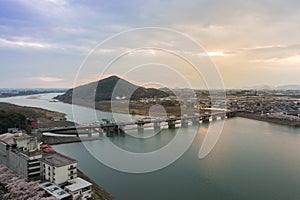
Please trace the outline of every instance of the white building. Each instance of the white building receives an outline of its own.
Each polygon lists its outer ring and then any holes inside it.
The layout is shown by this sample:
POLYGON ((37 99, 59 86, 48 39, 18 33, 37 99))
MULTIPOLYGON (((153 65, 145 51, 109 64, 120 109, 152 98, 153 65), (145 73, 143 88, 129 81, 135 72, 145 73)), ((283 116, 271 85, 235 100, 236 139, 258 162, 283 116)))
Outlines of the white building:
POLYGON ((90 182, 86 181, 85 180, 78 177, 79 178, 77 178, 73 180, 69 181, 70 185, 65 186, 65 191, 66 191, 72 195, 72 199, 75 199, 88 200, 92 198, 92 185, 90 182))
POLYGON ((68 200, 72 198, 70 194, 65 191, 58 186, 53 183, 47 182, 43 182, 45 183, 41 183, 40 182, 39 187, 44 190, 50 195, 54 197, 59 200, 68 200))
POLYGON ((49 181, 58 185, 64 186, 63 185, 67 184, 68 181, 76 178, 77 176, 77 162, 76 160, 56 152, 56 153, 43 154, 43 160, 42 158, 43 166, 43 170, 44 180, 49 181))

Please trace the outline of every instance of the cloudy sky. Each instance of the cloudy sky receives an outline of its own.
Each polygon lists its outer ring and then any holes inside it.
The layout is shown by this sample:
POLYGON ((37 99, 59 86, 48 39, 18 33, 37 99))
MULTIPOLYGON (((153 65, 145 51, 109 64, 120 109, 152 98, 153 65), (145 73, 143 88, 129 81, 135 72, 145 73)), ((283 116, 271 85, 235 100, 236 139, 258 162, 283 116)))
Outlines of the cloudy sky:
MULTIPOLYGON (((300 84, 300 1, 294 0, 255 0, 251 1, 237 0, 178 0, 162 1, 154 0, 144 1, 140 0, 124 1, 46 0, 0 0, 0 87, 72 87, 76 77, 80 77, 80 83, 92 81, 106 74, 115 74, 126 77, 134 82, 146 84, 150 82, 159 82, 158 76, 169 81, 160 84, 175 87, 181 86, 170 71, 183 74, 187 82, 199 81, 194 77, 188 75, 194 74, 185 64, 169 55, 168 49, 193 55, 193 59, 211 59, 226 87, 235 88, 265 84, 272 85, 300 84), (120 56, 123 52, 128 52, 109 71, 104 67, 113 59, 120 56), (197 50, 188 44, 187 38, 194 40, 201 48, 197 50), (155 31, 146 28, 142 31, 131 31, 135 29, 145 27, 161 27, 155 31), (125 31, 125 35, 119 37, 118 34, 125 31), (85 62, 85 69, 79 68, 85 62), (136 51, 139 47, 143 50, 136 51), (167 49, 163 51, 158 48, 167 49)), ((204 72, 203 79, 215 79, 204 72)), ((206 64, 213 66, 206 60, 206 64)))

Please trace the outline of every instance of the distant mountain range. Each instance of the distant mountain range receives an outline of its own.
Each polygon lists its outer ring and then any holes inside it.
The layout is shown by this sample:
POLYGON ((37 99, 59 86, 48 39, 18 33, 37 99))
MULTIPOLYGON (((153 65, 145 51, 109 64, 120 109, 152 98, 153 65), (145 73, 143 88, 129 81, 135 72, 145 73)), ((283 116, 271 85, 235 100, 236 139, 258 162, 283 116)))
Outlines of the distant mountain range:
POLYGON ((122 99, 126 99, 137 100, 142 98, 163 97, 167 97, 171 95, 167 92, 152 88, 146 88, 135 85, 127 81, 116 76, 110 76, 110 77, 70 89, 65 93, 61 95, 56 96, 55 99, 62 101, 62 102, 71 103, 73 98, 78 99, 82 101, 86 101, 90 102, 95 101, 95 102, 106 101, 122 99))
POLYGON ((66 90, 68 89, 58 88, 0 88, 0 98, 9 97, 17 96, 32 95, 38 94, 51 93, 60 93, 68 91, 66 90))
POLYGON ((284 85, 278 86, 262 85, 258 85, 250 87, 245 87, 241 89, 248 89, 263 90, 300 90, 300 85, 292 84, 290 85, 284 85))

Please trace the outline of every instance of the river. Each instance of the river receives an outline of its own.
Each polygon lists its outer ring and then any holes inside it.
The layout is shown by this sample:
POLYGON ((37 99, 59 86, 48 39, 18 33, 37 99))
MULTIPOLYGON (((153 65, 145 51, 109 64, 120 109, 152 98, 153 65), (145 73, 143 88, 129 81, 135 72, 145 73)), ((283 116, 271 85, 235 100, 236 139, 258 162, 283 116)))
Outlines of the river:
MULTIPOLYGON (((109 143, 107 139, 78 143, 55 145, 55 149, 78 160, 78 167, 115 197, 122 200, 137 199, 149 200, 158 199, 168 200, 175 199, 183 199, 194 200, 198 199, 221 200, 269 200, 282 199, 287 200, 300 199, 300 128, 284 126, 242 118, 232 118, 226 120, 221 136, 210 154, 203 159, 198 158, 199 149, 207 132, 208 125, 201 124, 193 143, 181 157, 169 166, 153 172, 136 174, 121 172, 110 168, 98 161, 96 153, 100 151, 109 143)), ((122 148, 135 152, 149 152, 168 144, 174 137, 176 130, 163 129, 160 133, 152 137, 145 139, 128 136, 121 136, 109 139, 122 148)), ((72 113, 72 106, 58 102, 49 102, 50 98, 57 94, 47 94, 38 99, 29 99, 25 97, 16 97, 1 99, 0 100, 20 105, 33 106, 66 113, 69 120, 74 120, 72 113)), ((91 109, 78 106, 74 106, 80 110, 80 122, 91 122, 95 119, 90 116, 91 109)), ((97 111, 97 116, 108 117, 112 114, 97 111)), ((187 133, 195 127, 186 128, 187 133)))

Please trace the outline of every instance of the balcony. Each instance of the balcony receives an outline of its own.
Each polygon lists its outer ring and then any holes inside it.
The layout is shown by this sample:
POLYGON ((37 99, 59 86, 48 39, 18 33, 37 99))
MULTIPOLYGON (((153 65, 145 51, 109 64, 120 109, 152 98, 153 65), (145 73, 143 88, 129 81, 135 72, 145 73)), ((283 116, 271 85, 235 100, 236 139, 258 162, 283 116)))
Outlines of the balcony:
POLYGON ((30 171, 32 172, 28 172, 28 176, 39 175, 40 175, 40 171, 30 171))
POLYGON ((28 163, 28 168, 39 166, 40 168, 41 166, 40 162, 37 162, 33 163, 28 163))
POLYGON ((34 164, 42 162, 38 160, 32 160, 28 161, 28 163, 29 165, 34 164))
POLYGON ((75 171, 70 171, 69 174, 69 176, 73 176, 77 174, 77 172, 75 171))
POLYGON ((68 168, 68 170, 72 170, 77 169, 77 167, 72 165, 68 168))
POLYGON ((28 170, 40 169, 41 168, 40 165, 36 165, 38 166, 30 166, 29 165, 28 170))

